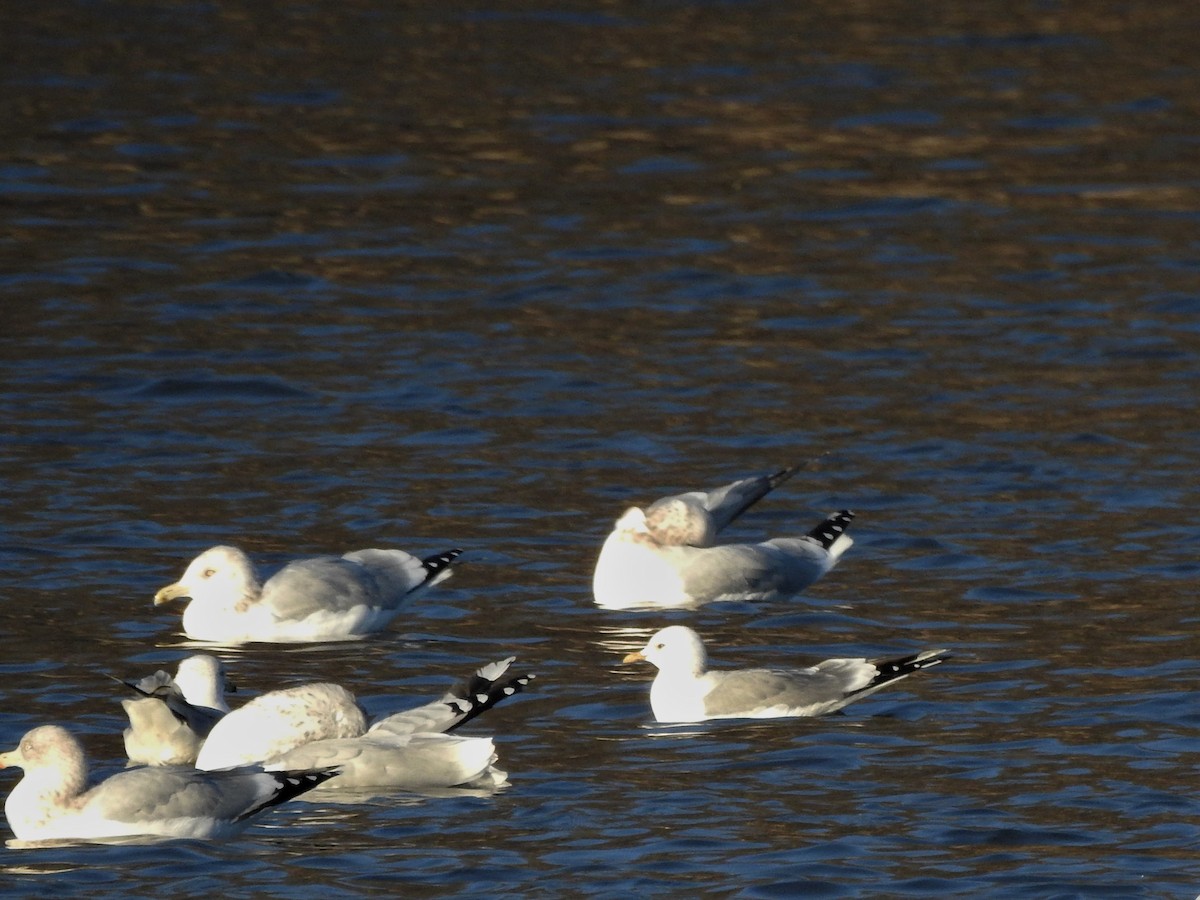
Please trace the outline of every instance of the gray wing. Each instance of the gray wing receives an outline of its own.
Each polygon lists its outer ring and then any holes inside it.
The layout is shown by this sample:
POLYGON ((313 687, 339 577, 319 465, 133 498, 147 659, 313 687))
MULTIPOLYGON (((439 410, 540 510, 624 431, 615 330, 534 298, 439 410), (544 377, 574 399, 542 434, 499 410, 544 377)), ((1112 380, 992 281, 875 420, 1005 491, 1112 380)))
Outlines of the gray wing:
POLYGON ((207 737, 215 725, 225 715, 223 711, 201 706, 193 705, 180 697, 169 700, 167 704, 173 715, 180 719, 194 732, 201 737, 207 737))
POLYGON ((185 699, 177 686, 172 684, 156 691, 150 696, 163 702, 172 715, 179 721, 200 737, 206 737, 211 731, 214 725, 226 714, 222 711, 192 704, 185 699))
POLYGON ((190 703, 168 673, 161 670, 136 682, 121 682, 144 697, 160 701, 177 721, 201 737, 207 736, 217 721, 225 715, 222 711, 190 703))
POLYGON ((503 700, 523 690, 535 676, 527 673, 513 675, 508 672, 516 657, 510 657, 482 666, 469 677, 453 687, 439 700, 385 717, 373 724, 369 733, 400 737, 422 732, 448 732, 467 722, 503 700))
POLYGON ((418 733, 438 733, 447 731, 463 720, 463 715, 443 700, 437 700, 412 709, 402 711, 380 719, 371 726, 368 733, 372 735, 402 737, 418 733))
POLYGON ((246 775, 238 776, 233 773, 221 773, 223 778, 184 767, 154 767, 128 770, 117 774, 102 782, 87 793, 83 799, 85 805, 99 812, 106 818, 128 823, 151 822, 174 818, 203 817, 225 820, 233 820, 244 814, 271 793, 268 784, 246 775))
POLYGON ((462 738, 440 734, 418 734, 404 737, 379 736, 319 741, 296 748, 270 763, 271 768, 303 769, 337 767, 341 773, 332 787, 339 789, 382 787, 417 789, 424 787, 445 787, 464 783, 480 775, 495 759, 495 748, 490 738, 462 738))
POLYGON ((771 474, 740 480, 708 492, 694 491, 662 498, 649 505, 645 511, 645 526, 657 542, 664 547, 678 546, 709 547, 714 545, 720 531, 763 496, 798 470, 793 466, 771 474))
POLYGON ((259 769, 243 769, 218 772, 207 772, 181 767, 134 769, 119 773, 100 783, 81 798, 80 810, 84 816, 94 811, 106 818, 135 825, 179 818, 200 818, 223 822, 238 822, 268 807, 287 800, 313 788, 337 774, 337 769, 300 772, 264 772, 259 769))
POLYGON ((750 669, 711 673, 720 677, 715 686, 704 698, 705 711, 708 716, 734 716, 752 713, 757 710, 773 707, 792 709, 841 702, 845 693, 841 679, 837 674, 823 672, 811 668, 798 670, 768 669, 750 669))
POLYGON ((680 573, 685 591, 699 604, 723 597, 762 597, 774 595, 784 596, 797 593, 815 582, 828 568, 828 554, 815 542, 804 538, 775 540, 759 544, 735 544, 706 548, 666 548, 672 559, 672 564, 680 573))
POLYGON ((434 555, 423 560, 403 551, 392 549, 364 549, 345 554, 343 559, 359 564, 371 578, 379 595, 388 607, 396 607, 415 589, 427 583, 435 583, 450 574, 450 567, 462 551, 457 549, 434 555))
POLYGON ((295 561, 287 565, 266 582, 263 588, 261 602, 268 605, 277 617, 284 620, 301 619, 319 611, 347 611, 359 606, 378 607, 385 605, 377 579, 368 568, 357 562, 338 557, 328 556, 295 561))
POLYGON ((172 676, 167 671, 159 670, 151 675, 146 676, 135 682, 127 682, 120 679, 115 679, 141 694, 145 696, 156 696, 158 691, 164 688, 168 688, 174 685, 172 676))
POLYGON ((704 498, 703 503, 712 515, 717 531, 721 531, 751 506, 798 471, 799 467, 793 466, 782 469, 770 474, 740 480, 700 495, 704 498))

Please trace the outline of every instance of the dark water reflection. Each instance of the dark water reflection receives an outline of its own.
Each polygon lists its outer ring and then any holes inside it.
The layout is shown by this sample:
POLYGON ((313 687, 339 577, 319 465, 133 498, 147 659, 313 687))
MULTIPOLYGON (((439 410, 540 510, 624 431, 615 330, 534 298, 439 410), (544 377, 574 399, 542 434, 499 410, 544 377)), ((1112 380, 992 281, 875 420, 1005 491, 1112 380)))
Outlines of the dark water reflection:
POLYGON ((514 786, 496 797, 397 798, 283 809, 236 844, 66 848, 5 854, 6 889, 14 893, 326 896, 328 891, 536 895, 666 893, 687 889, 786 895, 1194 896, 1197 573, 1195 386, 1199 377, 1197 19, 1190 4, 606 4, 565 8, 75 2, 31 8, 2 29, 5 130, 0 138, 0 482, 7 511, 0 523, 0 738, 7 747, 33 723, 72 722, 105 772, 120 765, 119 708, 101 673, 143 674, 182 655, 176 619, 149 601, 204 546, 234 541, 266 561, 355 546, 467 547, 469 563, 394 634, 362 645, 229 653, 237 681, 253 691, 311 677, 344 682, 378 712, 430 694, 477 662, 514 652, 540 675, 535 691, 488 715, 514 786), (798 461, 809 468, 740 524, 738 537, 787 532, 833 508, 855 507, 857 545, 838 570, 796 603, 618 615, 591 606, 588 577, 600 539, 626 504, 798 461), (952 646, 958 660, 832 719, 659 730, 648 725, 648 675, 616 664, 666 620, 694 622, 732 664, 952 646))

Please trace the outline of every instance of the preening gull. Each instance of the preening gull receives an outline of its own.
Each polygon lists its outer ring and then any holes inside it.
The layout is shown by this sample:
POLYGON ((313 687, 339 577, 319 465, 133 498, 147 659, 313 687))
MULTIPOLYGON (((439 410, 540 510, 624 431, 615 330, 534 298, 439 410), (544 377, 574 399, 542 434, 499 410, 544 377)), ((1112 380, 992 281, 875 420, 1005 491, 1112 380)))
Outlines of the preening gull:
POLYGON ((60 726, 46 725, 27 732, 14 750, 0 755, 0 768, 14 766, 24 769, 24 776, 5 800, 5 813, 10 827, 19 841, 66 840, 97 840, 127 837, 222 838, 239 832, 256 813, 299 795, 336 775, 336 769, 299 772, 269 772, 247 769, 210 773, 179 767, 145 767, 122 771, 88 789, 87 761, 81 744, 70 732, 60 726))
POLYGON ((364 549, 340 557, 324 556, 292 561, 262 584, 250 558, 236 547, 220 546, 207 550, 190 563, 180 581, 160 589, 153 598, 156 606, 180 597, 191 597, 182 618, 184 632, 190 639, 230 644, 253 642, 313 642, 357 639, 384 628, 398 613, 404 602, 450 575, 452 564, 462 551, 454 549, 421 560, 400 550, 364 549))
POLYGON ((201 746, 217 721, 230 711, 224 697, 227 686, 224 667, 220 660, 207 654, 196 654, 181 660, 174 677, 161 670, 136 682, 123 682, 140 694, 139 698, 121 700, 131 725, 124 732, 124 744, 130 763, 154 765, 190 765, 194 763, 201 746))
POLYGON ((341 772, 335 789, 378 787, 413 789, 445 787, 473 783, 501 783, 505 775, 494 768, 495 749, 491 738, 458 736, 447 733, 524 688, 534 676, 508 673, 513 657, 485 665, 438 700, 379 719, 368 728, 366 716, 350 692, 333 684, 304 685, 265 694, 226 716, 212 731, 195 764, 202 769, 216 769, 261 762, 267 769, 338 766, 341 772))
POLYGON ((847 509, 834 514, 803 536, 771 539, 758 543, 716 545, 718 534, 744 511, 799 470, 792 466, 767 475, 743 479, 708 492, 695 491, 659 499, 644 510, 633 506, 622 515, 603 544, 594 570, 593 587, 596 604, 608 608, 657 607, 662 608, 695 606, 717 600, 782 599, 803 591, 831 569, 853 542, 844 531, 855 515, 847 509))
POLYGON ((213 770, 260 763, 277 758, 293 748, 316 740, 359 737, 367 731, 367 717, 352 693, 339 685, 330 683, 310 683, 264 693, 223 717, 213 728, 200 750, 195 763, 198 769, 213 770))
POLYGON ((659 668, 650 692, 651 707, 658 722, 692 722, 721 718, 763 718, 793 716, 817 716, 833 712, 917 671, 939 664, 948 657, 948 650, 928 650, 907 656, 884 660, 853 658, 830 659, 808 668, 793 669, 757 668, 734 670, 709 670, 704 643, 695 631, 685 626, 667 626, 653 635, 643 649, 625 656, 624 662, 649 661, 659 668))

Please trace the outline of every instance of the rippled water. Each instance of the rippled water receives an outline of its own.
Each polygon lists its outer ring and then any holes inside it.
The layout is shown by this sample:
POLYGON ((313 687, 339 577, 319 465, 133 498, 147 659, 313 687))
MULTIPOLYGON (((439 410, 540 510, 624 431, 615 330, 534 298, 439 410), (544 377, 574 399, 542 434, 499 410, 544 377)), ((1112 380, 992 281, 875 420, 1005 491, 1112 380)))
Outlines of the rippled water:
POLYGON ((473 727, 496 736, 513 786, 495 797, 382 797, 356 804, 297 803, 276 811, 237 843, 6 851, 0 889, 10 894, 327 896, 329 891, 533 896, 721 892, 753 896, 1195 896, 1197 840, 1196 450, 1200 339, 1197 19, 1190 4, 613 3, 555 8, 373 4, 126 4, 96 1, 37 6, 6 26, 0 172, 0 491, 0 743, 45 720, 72 724, 104 772, 120 766, 120 707, 103 674, 142 675, 182 656, 177 615, 149 603, 199 549, 232 541, 266 561, 377 544, 425 553, 462 545, 469 561, 394 632, 358 646, 252 649, 226 655, 243 692, 319 677, 352 686, 374 712, 430 697, 478 663, 514 652, 540 679, 473 727), (603 534, 626 505, 799 461, 808 468, 743 518, 735 538, 804 531, 832 508, 854 507, 856 546, 829 577, 791 604, 722 604, 691 613, 603 612, 590 603, 590 569, 603 534), (649 674, 617 663, 669 621, 694 623, 726 664, 797 662, 945 645, 956 660, 826 719, 655 728, 648 713, 649 674))

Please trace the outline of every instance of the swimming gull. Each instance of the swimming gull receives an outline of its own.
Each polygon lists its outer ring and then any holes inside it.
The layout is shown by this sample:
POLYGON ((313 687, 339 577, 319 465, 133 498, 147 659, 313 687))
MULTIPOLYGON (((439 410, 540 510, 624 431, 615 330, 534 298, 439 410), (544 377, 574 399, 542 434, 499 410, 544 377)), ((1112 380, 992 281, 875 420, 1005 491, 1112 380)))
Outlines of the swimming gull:
POLYGON ((125 750, 131 764, 166 765, 190 765, 195 762, 199 749, 217 721, 230 711, 224 697, 227 686, 224 667, 220 660, 207 654, 196 654, 181 660, 174 677, 161 670, 136 682, 122 682, 140 694, 139 698, 121 700, 131 724, 123 733, 125 750))
POLYGON ((62 726, 44 725, 27 732, 16 749, 0 755, 0 768, 21 767, 25 775, 5 800, 5 813, 10 827, 19 841, 112 839, 126 837, 221 838, 237 833, 259 812, 299 795, 334 776, 337 771, 271 772, 249 769, 209 773, 181 767, 141 767, 120 772, 89 788, 86 756, 78 739, 62 726))
POLYGON ((855 515, 847 509, 834 514, 803 536, 772 539, 757 543, 715 544, 719 533, 742 513, 799 469, 791 466, 771 474, 740 480, 708 492, 695 491, 659 499, 644 510, 633 506, 622 515, 603 544, 594 570, 593 587, 596 604, 606 608, 656 607, 661 608, 695 606, 717 600, 781 599, 801 592, 830 570, 854 541, 844 531, 855 515))
POLYGON ((267 768, 303 769, 337 765, 341 771, 336 790, 378 787, 416 790, 478 783, 495 785, 503 782, 505 775, 492 766, 496 759, 493 739, 447 734, 502 700, 522 690, 534 676, 508 673, 513 657, 484 666, 436 701, 381 718, 368 728, 366 716, 349 691, 332 684, 305 685, 264 694, 227 716, 214 728, 197 759, 198 768, 215 769, 260 762, 267 768))
POLYGON ((183 630, 190 639, 230 644, 253 642, 312 642, 357 639, 382 629, 396 616, 404 602, 450 575, 452 564, 462 551, 455 549, 421 559, 399 550, 364 549, 340 557, 324 556, 292 561, 263 584, 246 553, 231 546, 216 546, 195 557, 180 580, 157 591, 154 601, 157 606, 183 596, 192 598, 183 612, 183 630))
POLYGON ((948 657, 948 650, 929 650, 898 658, 882 660, 855 658, 830 659, 805 669, 757 668, 734 670, 709 670, 702 638, 691 628, 676 625, 663 628, 653 635, 643 649, 625 656, 624 663, 647 660, 659 668, 650 692, 651 707, 658 722, 692 722, 721 718, 761 718, 795 716, 817 716, 833 712, 917 671, 939 664, 948 657))

